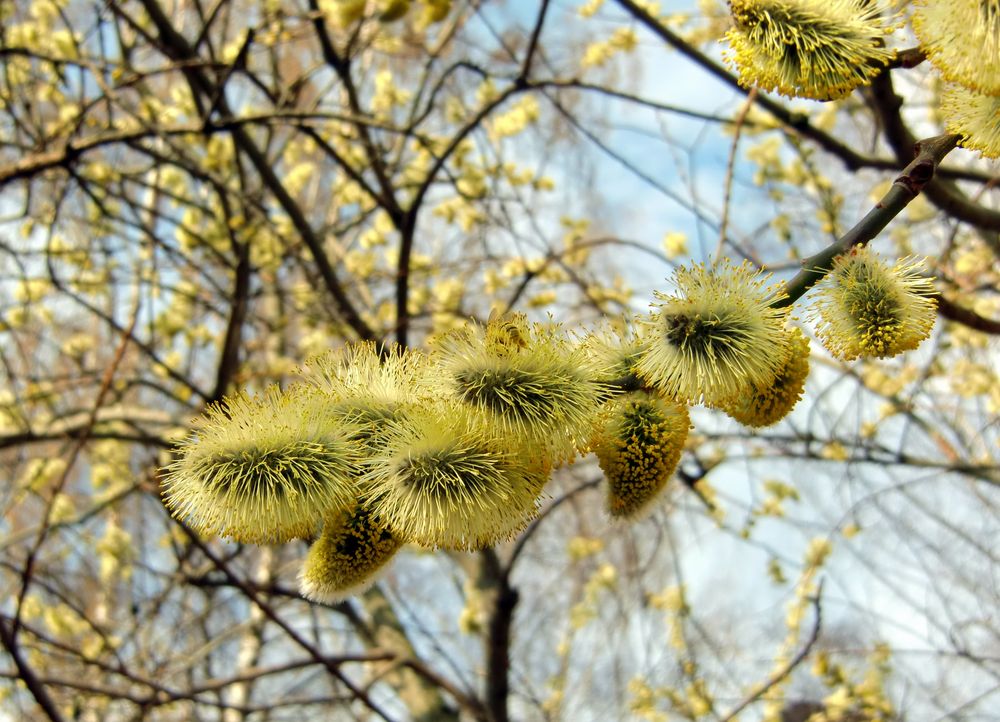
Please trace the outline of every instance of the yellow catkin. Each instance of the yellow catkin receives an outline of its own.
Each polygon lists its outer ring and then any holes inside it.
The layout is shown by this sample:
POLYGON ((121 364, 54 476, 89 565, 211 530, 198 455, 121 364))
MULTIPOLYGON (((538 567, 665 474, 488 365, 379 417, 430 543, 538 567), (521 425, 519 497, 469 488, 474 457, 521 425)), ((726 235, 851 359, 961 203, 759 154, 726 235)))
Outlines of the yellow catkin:
POLYGON ((276 543, 313 534, 325 516, 351 505, 358 492, 355 479, 361 459, 351 439, 352 429, 329 418, 323 402, 310 389, 295 387, 286 393, 274 388, 255 397, 237 394, 210 408, 195 424, 194 432, 178 447, 179 458, 165 469, 162 484, 164 499, 169 509, 202 534, 217 534, 245 543, 276 543))
POLYGON ((961 145, 967 149, 979 151, 984 158, 1000 158, 1000 95, 984 95, 958 85, 950 85, 945 87, 941 97, 941 114, 948 131, 962 136, 961 145))
POLYGON ((741 398, 723 409, 729 415, 742 424, 752 427, 766 427, 777 423, 789 413, 801 397, 809 370, 809 341, 799 328, 793 328, 788 331, 790 352, 787 360, 772 383, 755 387, 741 398))
POLYGON ((378 574, 402 546, 402 542, 384 525, 378 522, 366 507, 359 505, 352 509, 332 516, 326 521, 321 535, 311 546, 303 565, 299 578, 302 595, 313 601, 331 603, 362 591, 372 584, 378 574))
POLYGON ((362 478, 363 498, 377 516, 391 527, 401 538, 424 546, 457 549, 478 549, 509 539, 526 525, 537 511, 537 500, 550 471, 548 467, 523 454, 505 439, 481 425, 470 421, 468 412, 456 402, 444 402, 429 407, 399 423, 392 424, 383 451, 371 459, 362 478))
POLYGON ((885 67, 895 53, 885 47, 886 28, 882 20, 887 3, 879 1, 860 3, 855 0, 732 0, 731 5, 735 26, 726 36, 731 48, 728 59, 738 67, 741 84, 781 93, 788 96, 825 100, 838 98, 867 83, 885 67))
POLYGON ((931 63, 939 69, 946 79, 983 94, 994 95, 1000 93, 1000 0, 917 0, 913 18, 914 29, 931 63))
POLYGON ((592 444, 601 468, 605 473, 608 482, 607 511, 614 517, 633 518, 652 503, 662 490, 676 469, 690 426, 690 419, 686 406, 643 391, 635 391, 608 402, 602 412, 592 444))
POLYGON ((658 293, 658 310, 642 324, 644 346, 637 368, 641 376, 669 397, 685 402, 719 406, 738 398, 754 385, 761 386, 772 382, 788 355, 787 338, 783 329, 788 309, 776 309, 770 304, 782 294, 779 286, 769 285, 769 277, 747 265, 733 266, 727 261, 714 270, 699 266, 677 269, 673 277, 678 292, 670 296, 658 293))
POLYGON ((484 329, 464 329, 449 334, 438 341, 434 356, 440 370, 440 396, 457 400, 467 413, 518 445, 526 456, 558 462, 572 460, 577 445, 583 443, 605 392, 597 381, 593 360, 551 326, 529 323, 520 313, 509 316, 492 318, 484 329))
POLYGON ((922 259, 910 257, 901 259, 891 267, 867 247, 857 246, 836 260, 830 273, 818 288, 811 317, 817 320, 816 332, 826 348, 841 360, 851 360, 861 357, 888 358, 916 348, 929 335, 936 318, 933 280, 922 274, 924 264, 922 259))

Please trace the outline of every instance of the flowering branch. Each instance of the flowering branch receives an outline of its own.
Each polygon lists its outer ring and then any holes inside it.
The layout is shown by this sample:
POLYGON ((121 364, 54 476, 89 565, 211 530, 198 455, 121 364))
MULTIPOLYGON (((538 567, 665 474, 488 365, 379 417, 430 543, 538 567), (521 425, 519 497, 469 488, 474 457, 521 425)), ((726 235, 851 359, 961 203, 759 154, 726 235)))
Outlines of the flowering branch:
POLYGON ((895 180, 888 192, 867 215, 837 241, 815 255, 803 260, 803 269, 787 284, 786 295, 771 304, 777 308, 791 306, 830 271, 836 258, 857 245, 865 245, 879 234, 895 216, 918 195, 932 178, 940 162, 958 143, 960 136, 953 134, 945 134, 918 141, 915 147, 916 157, 895 180))

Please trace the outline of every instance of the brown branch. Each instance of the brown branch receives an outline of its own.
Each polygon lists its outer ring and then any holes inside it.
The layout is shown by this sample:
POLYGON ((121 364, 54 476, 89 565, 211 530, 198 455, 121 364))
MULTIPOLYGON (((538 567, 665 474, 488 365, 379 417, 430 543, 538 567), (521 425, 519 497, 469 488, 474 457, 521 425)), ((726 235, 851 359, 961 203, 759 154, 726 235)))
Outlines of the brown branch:
POLYGON ((397 669, 387 672, 386 677, 406 706, 414 722, 457 722, 459 718, 458 710, 450 709, 443 700, 439 690, 446 691, 477 720, 482 720, 484 716, 481 703, 471 695, 464 692, 430 668, 419 659, 405 628, 392 605, 376 585, 364 594, 363 603, 371 621, 371 626, 358 627, 358 631, 368 644, 393 651, 396 656, 397 669))
MULTIPOLYGON (((235 144, 249 159, 266 187, 273 195, 289 218, 311 254, 326 288, 332 297, 343 321, 362 339, 375 339, 375 333, 362 318, 347 295, 323 247, 323 243, 306 218, 302 209, 289 193, 275 171, 271 162, 256 144, 243 126, 237 125, 231 129, 231 135, 235 144)), ((171 59, 181 61, 197 60, 197 55, 185 38, 176 31, 160 6, 155 0, 142 0, 142 4, 159 35, 153 42, 171 59)), ((212 82, 200 67, 188 67, 184 72, 194 94, 211 100, 216 97, 217 85, 212 82)), ((219 99, 219 112, 227 119, 233 114, 224 95, 219 99)))
POLYGON ((306 639, 277 613, 266 601, 262 599, 252 585, 242 579, 231 570, 225 560, 216 555, 201 538, 182 521, 176 520, 190 540, 226 578, 229 583, 236 588, 270 620, 284 632, 291 640, 305 651, 343 685, 373 713, 387 722, 393 721, 382 708, 362 689, 355 684, 339 669, 339 665, 332 662, 322 654, 318 648, 306 639))
POLYGON ((406 212, 405 219, 399 228, 401 236, 396 285, 396 330, 397 342, 404 347, 408 342, 409 312, 408 307, 410 262, 418 216, 425 196, 433 184, 437 175, 464 139, 472 132, 498 107, 511 97, 528 89, 528 84, 512 84, 480 108, 467 123, 458 129, 442 152, 436 157, 426 176, 414 192, 412 201, 406 212))
MULTIPOLYGON (((28 154, 13 163, 0 166, 0 190, 9 183, 19 179, 29 178, 48 170, 69 165, 86 152, 103 146, 134 141, 160 134, 154 131, 145 129, 139 130, 108 132, 77 140, 65 142, 62 148, 54 150, 28 154)), ((174 132, 191 132, 189 130, 174 132)))
POLYGON ((916 156, 895 180, 890 189, 868 214, 837 241, 827 247, 817 254, 803 261, 803 269, 786 285, 786 295, 771 304, 777 308, 792 305, 800 298, 831 269, 836 258, 847 252, 856 245, 865 245, 882 231, 892 219, 930 183, 940 162, 956 145, 960 137, 952 133, 921 140, 915 145, 916 156))
POLYGON ((0 435, 0 449, 17 447, 29 444, 43 443, 60 440, 81 438, 114 440, 132 442, 165 449, 174 448, 174 444, 157 435, 143 433, 139 431, 132 433, 117 431, 100 431, 88 428, 86 423, 79 426, 52 431, 27 431, 10 434, 0 435))
MULTIPOLYGON (((334 71, 344 87, 349 107, 358 118, 363 114, 357 90, 352 78, 349 59, 338 53, 326 28, 325 17, 319 6, 318 0, 309 0, 313 29, 319 42, 324 60, 334 71)), ((402 227, 404 214, 394 194, 394 189, 385 167, 385 160, 364 124, 355 124, 368 161, 379 185, 381 193, 373 196, 389 215, 398 230, 402 227)))
MULTIPOLYGON (((16 161, 0 166, 0 189, 15 180, 26 179, 55 168, 67 168, 84 154, 105 146, 119 144, 132 144, 145 139, 199 134, 208 136, 246 125, 266 125, 278 122, 297 122, 338 120, 343 122, 364 123, 390 132, 405 133, 403 130, 346 114, 323 112, 275 111, 263 113, 254 113, 235 117, 231 116, 206 123, 190 123, 168 126, 151 126, 139 129, 108 131, 81 138, 61 141, 61 148, 24 154, 16 161)), ((202 67, 199 65, 184 65, 177 62, 176 67, 202 67)))
POLYGON ((724 184, 724 193, 723 204, 716 250, 712 262, 716 263, 720 262, 724 247, 730 212, 732 187, 737 153, 742 130, 748 114, 758 94, 756 89, 751 89, 737 116, 733 132, 733 137, 727 161, 726 172, 724 184))
POLYGON ((486 645, 486 705, 489 722, 510 722, 508 707, 511 631, 514 610, 519 600, 519 592, 511 586, 495 551, 489 547, 481 553, 482 585, 492 588, 494 602, 488 625, 486 645))
POLYGON ((72 448, 65 468, 56 482, 46 505, 37 535, 28 552, 21 572, 20 587, 17 594, 15 610, 8 629, 7 620, 0 621, 0 641, 13 660, 23 681, 47 716, 55 722, 61 722, 62 718, 44 686, 21 655, 17 641, 24 601, 31 585, 35 564, 41 548, 52 529, 51 520, 56 498, 69 479, 70 472, 97 422, 98 414, 110 389, 117 370, 123 359, 132 332, 137 322, 141 305, 137 295, 127 332, 123 334, 113 357, 104 374, 87 421, 72 448))
MULTIPOLYGON (((903 120, 901 113, 903 99, 895 93, 890 73, 883 73, 872 82, 870 100, 882 123, 887 141, 902 163, 907 157, 914 142, 914 136, 903 120)), ((924 192, 928 200, 936 207, 955 218, 985 230, 1000 231, 1000 212, 991 209, 973 202, 954 183, 944 179, 938 179, 928 184, 924 192)))
POLYGON ((532 65, 548 9, 550 4, 550 0, 542 0, 536 21, 531 34, 520 74, 516 82, 520 84, 525 82, 529 79, 532 65))
POLYGON ((16 638, 20 624, 24 601, 29 590, 37 557, 51 530, 52 516, 56 500, 67 482, 71 471, 98 421, 98 415, 110 390, 116 373, 124 357, 130 339, 138 320, 141 304, 141 298, 137 292, 127 329, 122 333, 122 337, 105 372, 85 425, 71 449, 64 469, 53 486, 51 494, 46 504, 38 534, 28 552, 23 567, 13 620, 10 631, 12 642, 16 647, 16 638))
POLYGON ((944 296, 939 294, 936 298, 938 306, 938 312, 941 317, 986 334, 1000 335, 1000 321, 984 317, 971 310, 958 305, 948 299, 944 296))
POLYGON ((242 342, 242 328, 247 313, 251 268, 249 243, 239 244, 235 242, 238 261, 235 272, 232 306, 221 351, 216 377, 216 383, 209 403, 221 400, 234 376, 239 364, 239 352, 242 342))
POLYGON ((53 722, 63 722, 63 718, 54 701, 46 689, 44 684, 24 658, 16 639, 16 629, 8 627, 7 620, 3 618, 0 622, 0 641, 14 663, 17 670, 18 677, 25 685, 45 714, 53 722))

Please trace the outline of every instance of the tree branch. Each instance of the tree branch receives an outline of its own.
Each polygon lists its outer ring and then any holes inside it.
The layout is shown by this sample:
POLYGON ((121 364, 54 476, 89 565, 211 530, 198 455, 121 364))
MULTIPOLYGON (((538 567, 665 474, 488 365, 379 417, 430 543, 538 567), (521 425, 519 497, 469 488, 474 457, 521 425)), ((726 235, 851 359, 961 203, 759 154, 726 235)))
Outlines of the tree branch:
POLYGON ((234 285, 231 310, 221 351, 216 377, 216 382, 209 403, 218 401, 222 399, 239 365, 239 351, 242 344, 242 328, 247 314, 251 269, 249 243, 234 243, 238 261, 234 274, 234 285))
MULTIPOLYGON (((883 73, 873 81, 869 98, 881 120, 886 138, 901 163, 906 159, 914 142, 914 137, 901 116, 902 98, 895 93, 890 73, 883 73)), ((954 183, 939 179, 927 184, 924 195, 936 207, 955 218, 985 230, 1000 231, 1000 212, 980 205, 970 200, 954 183)))
MULTIPOLYGON (((308 248, 327 289, 332 297, 343 320, 362 340, 375 339, 375 333, 362 318, 347 295, 323 247, 323 243, 307 220, 302 209, 289 193, 275 171, 271 162, 260 149, 242 126, 237 126, 230 130, 234 143, 249 159, 265 185, 291 220, 294 227, 308 248)), ((182 61, 196 59, 197 55, 183 36, 176 31, 162 9, 155 0, 142 0, 142 4, 157 30, 159 36, 157 44, 168 57, 182 61)), ((189 67, 184 71, 195 95, 200 95, 210 100, 216 97, 217 86, 212 83, 201 68, 189 67)), ((223 95, 219 101, 219 112, 227 118, 233 115, 227 101, 223 95)))
POLYGON ((16 630, 8 628, 7 619, 1 619, 0 624, 0 641, 14 663, 18 673, 18 677, 25 685, 45 714, 53 722, 63 722, 63 718, 44 685, 24 658, 16 639, 16 630))
POLYGON ((946 134, 922 140, 916 144, 916 157, 895 180, 888 192, 864 218, 838 240, 817 254, 803 261, 804 268, 786 285, 786 295, 771 304, 777 308, 791 306, 831 270, 836 258, 857 245, 865 245, 882 231, 895 216, 924 189, 932 179, 937 167, 946 154, 955 148, 960 136, 953 134, 946 134))
POLYGON ((1000 335, 1000 321, 984 317, 971 310, 956 304, 941 294, 936 295, 939 315, 946 319, 963 325, 980 332, 995 335, 1000 335))
POLYGON ((373 713, 387 722, 393 721, 367 693, 352 682, 339 668, 338 664, 333 663, 278 614, 275 610, 260 597, 254 588, 239 577, 231 570, 225 560, 213 553, 206 543, 199 538, 197 534, 181 521, 176 521, 182 527, 192 544, 199 549, 226 578, 231 585, 239 589, 243 595, 294 642, 309 654, 373 713))
POLYGON ((519 593, 511 585, 495 550, 488 548, 481 552, 481 585, 492 591, 493 605, 488 625, 486 644, 486 708, 490 722, 510 722, 508 707, 511 630, 514 610, 519 600, 519 593))

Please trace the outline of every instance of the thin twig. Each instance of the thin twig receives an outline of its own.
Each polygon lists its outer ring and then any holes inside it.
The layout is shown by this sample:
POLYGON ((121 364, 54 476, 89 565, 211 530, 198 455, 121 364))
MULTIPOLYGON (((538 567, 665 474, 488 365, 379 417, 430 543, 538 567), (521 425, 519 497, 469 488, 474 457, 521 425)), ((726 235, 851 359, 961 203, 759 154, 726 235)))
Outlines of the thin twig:
POLYGON ((726 233, 728 224, 731 198, 731 193, 735 167, 735 163, 742 129, 748 114, 756 99, 758 89, 752 88, 749 93, 736 119, 731 147, 728 158, 724 187, 724 198, 717 244, 712 260, 713 266, 718 263, 721 258, 726 239, 726 233))
POLYGON ((746 708, 760 699, 769 691, 789 676, 794 669, 806 659, 819 637, 822 623, 822 616, 821 597, 823 583, 821 579, 815 594, 811 600, 814 611, 814 623, 809 637, 804 645, 789 662, 750 695, 742 701, 731 711, 719 720, 719 722, 729 722, 746 708))
POLYGON ((211 550, 208 545, 188 526, 182 520, 175 520, 187 535, 190 541, 227 579, 231 585, 239 589, 243 595, 277 626, 295 643, 309 654, 373 713, 387 722, 392 722, 392 718, 363 690, 354 683, 339 669, 339 665, 333 663, 320 652, 318 648, 301 635, 264 600, 257 593, 255 589, 231 570, 226 562, 211 550))

